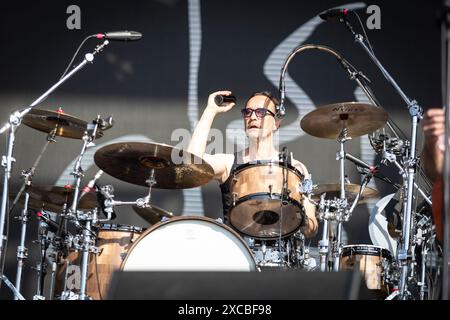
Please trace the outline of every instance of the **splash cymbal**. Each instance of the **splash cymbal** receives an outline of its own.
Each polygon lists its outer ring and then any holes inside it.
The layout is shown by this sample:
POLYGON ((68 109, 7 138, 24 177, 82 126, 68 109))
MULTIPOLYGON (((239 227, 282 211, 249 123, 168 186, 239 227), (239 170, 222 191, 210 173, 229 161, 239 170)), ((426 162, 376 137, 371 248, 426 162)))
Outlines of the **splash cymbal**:
MULTIPOLYGON (((87 129, 88 124, 87 122, 73 116, 66 114, 61 111, 55 111, 39 109, 33 109, 23 117, 22 123, 37 130, 58 136, 75 139, 82 139, 84 134, 87 129)), ((97 139, 102 137, 104 133, 100 130, 97 130, 96 137, 97 139)))
POLYGON ((345 127, 348 130, 347 137, 356 137, 368 134, 382 127, 388 121, 388 113, 383 109, 373 105, 354 102, 343 102, 329 105, 317 108, 303 117, 300 123, 301 128, 307 133, 315 137, 333 139, 337 139, 345 127))
POLYGON ((150 204, 149 207, 142 208, 135 205, 132 206, 133 210, 142 218, 151 224, 154 224, 160 222, 163 217, 165 217, 169 218, 173 217, 173 213, 165 210, 159 207, 152 204, 150 204))
POLYGON ((154 143, 136 142, 126 142, 108 145, 98 150, 95 154, 94 159, 97 166, 105 172, 117 179, 141 186, 149 186, 148 182, 153 170, 154 176, 156 182, 153 187, 165 189, 180 189, 197 187, 207 183, 213 178, 214 171, 211 166, 202 159, 186 151, 178 149, 168 145, 154 143))

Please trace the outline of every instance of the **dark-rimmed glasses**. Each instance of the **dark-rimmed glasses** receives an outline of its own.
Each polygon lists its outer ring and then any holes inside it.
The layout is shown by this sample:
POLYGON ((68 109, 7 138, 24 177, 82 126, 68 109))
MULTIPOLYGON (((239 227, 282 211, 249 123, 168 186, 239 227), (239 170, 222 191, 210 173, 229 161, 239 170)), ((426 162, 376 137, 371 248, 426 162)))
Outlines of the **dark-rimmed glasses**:
POLYGON ((271 111, 267 109, 263 108, 252 109, 250 108, 245 108, 241 110, 242 116, 245 118, 250 118, 252 115, 254 111, 258 119, 260 119, 264 118, 267 114, 269 114, 275 117, 275 114, 271 111))

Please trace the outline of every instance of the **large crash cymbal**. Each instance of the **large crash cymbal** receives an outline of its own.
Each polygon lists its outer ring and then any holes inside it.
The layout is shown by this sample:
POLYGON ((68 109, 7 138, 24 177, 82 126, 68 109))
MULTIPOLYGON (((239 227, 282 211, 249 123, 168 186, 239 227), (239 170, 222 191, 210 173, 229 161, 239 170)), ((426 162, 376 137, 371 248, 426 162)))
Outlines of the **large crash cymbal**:
POLYGON ((150 177, 153 169, 156 182, 153 187, 165 189, 180 189, 197 187, 207 183, 213 178, 213 170, 211 166, 202 159, 186 151, 180 150, 168 145, 154 143, 136 142, 127 142, 108 145, 98 150, 95 154, 94 159, 97 166, 105 172, 118 179, 134 184, 144 186, 149 186, 148 180, 150 177))
MULTIPOLYGON (((32 186, 26 188, 25 192, 28 192, 29 196, 29 208, 41 210, 45 210, 57 213, 63 212, 65 204, 67 209, 72 205, 74 190, 72 187, 46 186, 32 186)), ((79 201, 77 208, 81 210, 87 210, 92 209, 98 206, 97 199, 97 195, 95 191, 90 191, 83 196, 79 201)), ((20 203, 24 203, 24 195, 21 195, 20 203)))
MULTIPOLYGON (((317 186, 313 188, 313 194, 312 199, 319 203, 320 197, 323 193, 327 193, 325 199, 341 198, 340 197, 341 184, 337 183, 335 184, 322 184, 317 186)), ((357 184, 345 184, 345 191, 346 197, 349 203, 353 202, 360 191, 361 186, 357 184)), ((379 195, 378 191, 374 189, 366 186, 363 192, 358 203, 361 204, 366 203, 370 199, 377 198, 379 195)))
MULTIPOLYGON (((23 117, 22 123, 37 130, 58 136, 76 139, 82 139, 83 136, 87 128, 88 123, 80 119, 70 115, 68 115, 61 111, 55 111, 39 109, 33 109, 23 117)), ((96 137, 97 139, 102 137, 104 133, 100 130, 97 130, 96 137)))
POLYGON ((388 113, 383 109, 373 105, 354 102, 343 102, 320 107, 304 116, 300 123, 301 128, 307 133, 313 136, 321 138, 336 139, 339 137, 343 129, 346 128, 348 137, 356 137, 368 134, 382 127, 388 121, 388 113))
POLYGON ((133 210, 142 218, 151 224, 155 224, 159 222, 165 217, 169 218, 173 217, 173 213, 165 210, 152 204, 151 204, 147 207, 142 208, 135 205, 132 206, 133 210))

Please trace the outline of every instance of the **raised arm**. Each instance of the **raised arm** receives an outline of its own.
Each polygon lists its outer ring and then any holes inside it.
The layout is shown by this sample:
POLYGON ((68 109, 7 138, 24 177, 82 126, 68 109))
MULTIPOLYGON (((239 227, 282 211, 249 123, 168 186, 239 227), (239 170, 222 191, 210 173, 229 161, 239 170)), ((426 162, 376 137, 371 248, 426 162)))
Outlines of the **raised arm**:
POLYGON ((220 182, 223 182, 227 172, 227 164, 231 161, 232 164, 232 155, 221 154, 211 155, 205 153, 208 137, 213 121, 217 114, 226 112, 235 106, 235 103, 226 103, 222 106, 217 105, 214 100, 217 95, 231 95, 231 91, 218 91, 209 95, 207 107, 205 109, 194 131, 190 142, 188 146, 187 151, 196 155, 202 158, 211 165, 214 171, 214 178, 220 182))

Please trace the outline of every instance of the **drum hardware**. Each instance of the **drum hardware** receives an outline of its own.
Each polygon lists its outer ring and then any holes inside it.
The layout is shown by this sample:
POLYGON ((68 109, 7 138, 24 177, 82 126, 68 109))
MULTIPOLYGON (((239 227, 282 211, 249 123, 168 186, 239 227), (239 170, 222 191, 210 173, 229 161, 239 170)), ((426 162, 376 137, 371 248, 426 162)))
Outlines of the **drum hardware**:
MULTIPOLYGON (((387 122, 388 116, 386 111, 378 107, 371 105, 353 102, 339 103, 321 107, 309 113, 303 117, 300 123, 301 128, 310 135, 322 138, 337 139, 339 143, 339 150, 335 159, 339 162, 339 175, 340 179, 339 188, 339 197, 335 196, 334 200, 325 200, 323 197, 319 206, 319 210, 325 210, 325 216, 328 216, 328 220, 337 221, 336 232, 336 236, 330 244, 327 240, 329 227, 329 221, 326 225, 325 231, 319 244, 321 255, 321 270, 326 269, 326 264, 324 260, 325 250, 328 249, 328 259, 331 259, 334 271, 338 271, 340 266, 340 255, 342 228, 342 223, 348 221, 370 178, 364 180, 350 208, 348 208, 348 198, 346 191, 345 158, 346 160, 345 143, 353 137, 370 133, 381 127, 387 122)), ((324 216, 319 213, 319 216, 324 216)))
POLYGON ((407 176, 403 178, 406 197, 405 199, 403 213, 403 227, 402 238, 400 244, 400 248, 398 251, 398 259, 401 264, 401 276, 399 288, 400 292, 399 295, 401 299, 406 298, 407 284, 407 280, 410 264, 408 258, 411 254, 411 247, 412 213, 413 192, 416 172, 417 152, 416 154, 417 134, 417 128, 419 120, 423 117, 423 110, 415 100, 412 100, 405 94, 397 83, 384 67, 366 43, 367 41, 361 34, 357 34, 347 19, 342 19, 341 22, 343 22, 352 35, 355 41, 361 46, 378 68, 386 79, 393 87, 404 101, 411 117, 411 129, 409 154, 405 155, 404 168, 404 172, 407 176))
POLYGON ((91 249, 93 240, 91 239, 92 233, 91 229, 92 221, 97 219, 97 211, 95 208, 92 212, 84 213, 77 210, 79 200, 81 179, 84 175, 81 163, 87 148, 95 146, 94 141, 98 136, 98 132, 101 131, 100 126, 103 122, 99 114, 96 119, 92 121, 92 124, 88 124, 82 138, 83 142, 80 154, 79 154, 76 163, 75 161, 73 172, 70 174, 73 175, 75 180, 73 188, 72 187, 73 193, 72 203, 67 214, 63 217, 64 219, 71 218, 75 218, 75 223, 79 228, 80 224, 79 221, 85 221, 84 226, 82 226, 82 241, 81 250, 82 254, 81 265, 81 280, 79 296, 79 300, 85 300, 88 298, 86 294, 86 287, 89 255, 92 251, 91 249))
POLYGON ((41 300, 45 300, 44 292, 44 288, 45 278, 47 274, 47 267, 46 258, 47 250, 51 242, 49 238, 48 232, 51 227, 48 223, 43 220, 40 220, 39 227, 38 240, 34 240, 33 243, 39 244, 40 250, 40 260, 38 264, 34 267, 31 268, 37 272, 37 281, 36 292, 33 299, 41 300))
MULTIPOLYGON (((22 273, 24 265, 24 261, 28 258, 28 250, 25 244, 26 235, 27 229, 27 225, 30 216, 28 212, 28 208, 29 194, 25 192, 25 204, 20 217, 18 218, 21 222, 21 227, 20 240, 17 249, 17 268, 15 286, 16 289, 19 293, 21 290, 21 283, 22 273)), ((15 294, 15 301, 20 298, 15 294)))
MULTIPOLYGON (((112 274, 119 269, 127 253, 132 245, 139 237, 144 229, 132 226, 115 224, 104 223, 92 228, 95 234, 95 243, 91 246, 92 254, 90 255, 88 271, 88 279, 86 287, 86 291, 89 298, 95 300, 101 300, 105 298, 112 280, 112 274)), ((81 252, 72 247, 71 252, 58 265, 56 276, 55 286, 56 298, 63 300, 72 300, 79 299, 78 293, 81 284, 80 277, 81 270, 80 266, 81 252)), ((78 245, 81 245, 81 234, 78 238, 78 245)))
POLYGON ((9 191, 9 182, 11 175, 13 163, 15 160, 13 157, 13 153, 15 138, 15 134, 17 129, 20 125, 26 115, 37 105, 43 101, 64 82, 85 66, 88 62, 92 63, 96 54, 103 50, 103 48, 110 42, 106 40, 95 48, 93 53, 89 53, 85 55, 85 59, 77 66, 69 72, 37 99, 27 108, 13 112, 9 117, 8 122, 0 128, 0 135, 7 131, 9 136, 6 156, 2 157, 2 166, 4 170, 3 191, 2 196, 0 216, 0 283, 3 279, 3 267, 4 248, 5 236, 4 238, 5 221, 7 213, 7 206, 9 191))

